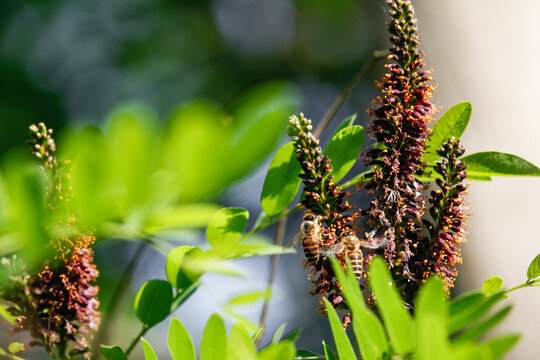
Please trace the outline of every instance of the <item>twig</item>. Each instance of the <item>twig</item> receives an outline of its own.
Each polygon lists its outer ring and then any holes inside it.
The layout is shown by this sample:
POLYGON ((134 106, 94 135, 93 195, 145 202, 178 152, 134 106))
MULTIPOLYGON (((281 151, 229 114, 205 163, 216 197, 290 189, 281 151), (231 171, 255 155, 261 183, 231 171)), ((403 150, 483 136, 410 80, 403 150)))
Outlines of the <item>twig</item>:
MULTIPOLYGON (((287 216, 285 216, 280 219, 277 231, 276 232, 274 244, 278 246, 282 244, 286 226, 287 220, 287 216)), ((267 288, 270 289, 273 284, 277 267, 279 255, 275 254, 271 258, 271 269, 268 281, 268 285, 267 288)), ((259 328, 264 330, 264 326, 268 310, 270 300, 270 296, 266 296, 264 301, 260 318, 259 323, 259 328)), ((258 346, 258 345, 262 339, 262 331, 255 341, 255 345, 258 346)))
POLYGON ((128 348, 126 349, 125 354, 127 357, 139 342, 140 338, 146 334, 146 332, 151 328, 143 324, 143 326, 141 330, 138 334, 133 340, 128 348))
POLYGON ((125 294, 127 288, 133 276, 136 266, 143 255, 147 247, 146 241, 141 241, 138 246, 131 260, 118 283, 107 308, 103 311, 102 318, 103 320, 99 331, 94 342, 97 346, 106 343, 109 335, 110 325, 111 324, 123 294, 125 294))
POLYGON ((329 123, 339 109, 342 105, 349 94, 352 90, 364 77, 371 69, 379 59, 386 57, 390 53, 387 51, 382 51, 374 51, 369 59, 360 70, 347 85, 342 91, 340 95, 336 99, 328 111, 315 130, 313 135, 318 138, 324 129, 329 123))

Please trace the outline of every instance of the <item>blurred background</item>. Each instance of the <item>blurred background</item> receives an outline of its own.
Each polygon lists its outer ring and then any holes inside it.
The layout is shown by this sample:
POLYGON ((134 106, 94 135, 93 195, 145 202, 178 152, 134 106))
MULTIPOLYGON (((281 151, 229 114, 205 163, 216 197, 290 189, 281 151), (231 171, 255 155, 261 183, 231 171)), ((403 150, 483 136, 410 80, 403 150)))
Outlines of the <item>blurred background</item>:
MULTIPOLYGON (((0 3, 0 151, 25 142, 29 123, 42 121, 56 130, 69 123, 99 123, 125 103, 143 105, 165 121, 177 106, 196 99, 208 99, 226 112, 257 85, 280 79, 295 88, 290 101, 317 124, 343 88, 371 56, 372 51, 387 48, 383 0, 187 0, 183 1, 105 0, 72 0, 38 1, 5 0, 0 3)), ((428 68, 433 66, 438 87, 434 100, 444 111, 458 101, 472 101, 474 110, 471 123, 462 140, 469 153, 485 150, 508 151, 540 165, 540 151, 536 145, 540 130, 540 110, 535 106, 540 96, 540 69, 533 64, 540 54, 540 25, 535 16, 540 9, 536 0, 523 0, 519 5, 498 0, 464 1, 415 1, 428 68)), ((537 179, 496 179, 490 183, 475 183, 470 187, 472 207, 471 235, 464 251, 464 262, 455 292, 478 288, 488 276, 501 275, 508 285, 521 283, 528 264, 540 248, 531 228, 538 224, 540 192, 537 179)), ((316 314, 317 301, 308 294, 310 287, 300 254, 281 256, 267 322, 269 334, 286 321, 286 332, 298 327, 305 328, 297 347, 321 352, 320 339, 332 339, 327 320, 316 314)), ((270 265, 268 256, 235 261, 245 278, 240 279, 219 275, 204 275, 202 288, 175 313, 194 338, 197 349, 207 318, 214 312, 221 312, 228 299, 244 292, 265 288, 270 265)), ((164 278, 165 257, 149 248, 137 266, 133 282, 122 297, 122 309, 115 318, 108 343, 126 346, 139 329, 131 308, 136 291, 147 279, 164 278)), ((516 307, 501 332, 518 331, 525 335, 508 359, 533 359, 535 341, 539 336, 540 311, 535 308, 540 295, 530 288, 511 295, 516 307)), ((251 212, 250 228, 261 211, 259 198, 269 158, 247 176, 213 197, 213 201, 226 206, 244 207, 251 212)), ((136 248, 133 243, 107 239, 96 246, 96 261, 101 271, 101 295, 104 303, 136 248)), ((358 112, 357 124, 366 125, 368 109, 377 92, 373 82, 383 72, 383 62, 378 62, 353 91, 325 133, 330 135, 341 119, 358 112)), ((168 358, 166 343, 167 320, 145 335, 162 359, 168 358)), ((257 323, 262 306, 261 302, 241 308, 242 315, 257 323)), ((286 241, 296 233, 301 219, 298 214, 289 218, 286 241)), ((182 241, 204 246, 204 235, 191 232, 183 235, 182 241)), ((272 238, 277 228, 269 227, 263 234, 272 238)), ((37 359, 44 356, 35 349, 27 353, 37 359)), ((142 358, 140 347, 133 356, 142 358)))

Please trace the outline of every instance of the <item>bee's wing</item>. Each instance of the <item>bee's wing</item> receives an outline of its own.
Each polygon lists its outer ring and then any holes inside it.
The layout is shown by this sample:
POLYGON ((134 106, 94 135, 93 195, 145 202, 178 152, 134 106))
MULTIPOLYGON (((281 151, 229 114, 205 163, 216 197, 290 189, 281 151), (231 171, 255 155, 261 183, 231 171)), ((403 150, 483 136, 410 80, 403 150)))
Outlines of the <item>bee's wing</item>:
POLYGON ((285 245, 286 248, 298 247, 302 242, 301 232, 298 232, 290 238, 288 242, 285 245))
POLYGON ((323 256, 332 256, 341 252, 344 251, 345 247, 343 243, 337 243, 337 244, 321 247, 320 251, 323 256))
POLYGON ((383 247, 387 245, 389 241, 386 237, 382 236, 374 236, 371 241, 365 240, 366 239, 359 240, 361 248, 375 249, 378 249, 383 247))

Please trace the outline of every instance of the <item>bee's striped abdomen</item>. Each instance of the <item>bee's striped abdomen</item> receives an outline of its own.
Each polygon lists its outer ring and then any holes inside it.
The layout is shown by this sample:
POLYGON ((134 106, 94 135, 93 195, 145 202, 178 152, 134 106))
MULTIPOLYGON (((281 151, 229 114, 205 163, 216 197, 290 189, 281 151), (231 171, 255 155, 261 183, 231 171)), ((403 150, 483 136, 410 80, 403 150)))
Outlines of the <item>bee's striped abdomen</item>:
POLYGON ((306 258, 310 263, 314 264, 318 263, 319 258, 320 254, 320 251, 318 242, 312 238, 308 237, 307 237, 303 239, 303 245, 304 253, 306 258))
POLYGON ((356 251, 348 254, 349 258, 350 258, 352 270, 358 280, 362 277, 363 273, 363 256, 361 252, 356 252, 356 251))

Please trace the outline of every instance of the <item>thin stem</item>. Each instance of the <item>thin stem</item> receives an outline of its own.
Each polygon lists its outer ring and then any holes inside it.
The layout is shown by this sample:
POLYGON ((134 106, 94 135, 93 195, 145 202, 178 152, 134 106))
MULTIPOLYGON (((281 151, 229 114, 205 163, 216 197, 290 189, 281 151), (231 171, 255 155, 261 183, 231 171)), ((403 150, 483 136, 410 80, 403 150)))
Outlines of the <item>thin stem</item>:
POLYGON ((374 51, 369 59, 360 70, 352 79, 342 91, 340 95, 336 99, 328 111, 315 130, 313 135, 318 138, 324 129, 329 123, 339 109, 342 105, 349 94, 352 90, 365 76, 368 73, 378 60, 387 56, 390 53, 386 50, 382 51, 374 51))
POLYGON ((128 356, 139 342, 140 338, 146 334, 146 332, 151 328, 144 325, 143 326, 141 330, 138 335, 134 338, 130 345, 125 352, 125 355, 128 356))
MULTIPOLYGON (((281 245, 283 241, 287 220, 287 216, 281 218, 276 233, 274 241, 275 245, 281 245)), ((277 269, 278 259, 278 255, 274 254, 271 258, 271 268, 268 280, 267 288, 269 289, 272 287, 277 269)), ((259 322, 259 328, 264 329, 265 322, 267 315, 270 300, 270 296, 266 296, 263 305, 259 322)), ((259 346, 258 345, 262 339, 262 331, 261 334, 256 338, 255 342, 255 346, 259 346)))
POLYGON ((525 283, 518 285, 509 289, 504 292, 504 294, 507 294, 511 292, 524 287, 528 287, 535 286, 540 283, 540 280, 527 280, 525 283))
POLYGON ((97 347, 101 344, 106 343, 109 335, 110 327, 116 311, 122 298, 122 295, 126 293, 126 290, 131 281, 137 265, 147 248, 146 241, 141 241, 138 245, 136 250, 131 260, 125 270, 115 289, 108 307, 103 311, 102 322, 99 332, 96 337, 94 343, 97 347))

